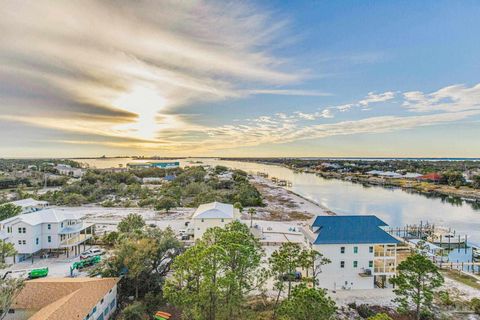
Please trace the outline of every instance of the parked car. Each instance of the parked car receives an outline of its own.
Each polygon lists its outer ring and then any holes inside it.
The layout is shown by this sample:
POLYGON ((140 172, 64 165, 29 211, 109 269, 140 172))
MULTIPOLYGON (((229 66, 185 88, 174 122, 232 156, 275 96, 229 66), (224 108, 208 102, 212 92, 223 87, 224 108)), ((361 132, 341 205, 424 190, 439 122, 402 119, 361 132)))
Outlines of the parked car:
POLYGON ((105 252, 103 249, 97 248, 93 248, 84 252, 80 255, 80 259, 86 259, 91 257, 98 256, 105 254, 105 252))

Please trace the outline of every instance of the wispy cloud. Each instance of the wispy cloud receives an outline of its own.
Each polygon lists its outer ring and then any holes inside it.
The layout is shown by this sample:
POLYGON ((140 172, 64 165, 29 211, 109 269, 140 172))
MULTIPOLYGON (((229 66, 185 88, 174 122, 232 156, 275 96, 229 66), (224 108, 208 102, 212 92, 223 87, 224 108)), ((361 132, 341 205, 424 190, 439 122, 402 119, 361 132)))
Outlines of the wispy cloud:
POLYGON ((261 91, 256 89, 268 86, 284 86, 298 81, 304 76, 286 69, 286 61, 269 53, 269 44, 281 41, 286 21, 273 19, 268 12, 245 2, 201 1, 136 1, 134 5, 129 1, 87 1, 75 2, 41 0, 28 3, 6 0, 0 8, 0 29, 2 33, 0 45, 0 82, 8 84, 0 89, 2 116, 25 117, 33 114, 43 118, 42 126, 49 125, 63 130, 62 122, 54 119, 82 119, 82 128, 97 130, 99 117, 106 132, 117 137, 123 130, 126 137, 154 137, 163 129, 182 128, 188 125, 171 110, 186 104, 242 97, 249 94, 318 95, 321 93, 282 89, 261 91), (151 100, 142 99, 144 95, 157 98, 151 100))
POLYGON ((313 91, 305 90, 283 89, 254 89, 256 90, 252 90, 245 92, 248 94, 258 94, 277 95, 298 96, 311 96, 316 97, 331 96, 331 94, 326 92, 313 91))
POLYGON ((418 91, 411 91, 403 94, 405 101, 403 102, 403 106, 412 111, 419 112, 427 112, 444 111, 451 112, 455 111, 476 110, 480 110, 480 84, 469 87, 462 84, 443 87, 439 90, 428 94, 418 91))
POLYGON ((331 107, 342 112, 347 111, 355 107, 361 107, 363 110, 367 110, 370 105, 376 103, 385 102, 391 100, 395 98, 396 93, 392 91, 388 91, 383 93, 378 93, 370 92, 362 99, 357 102, 345 104, 337 106, 331 107))

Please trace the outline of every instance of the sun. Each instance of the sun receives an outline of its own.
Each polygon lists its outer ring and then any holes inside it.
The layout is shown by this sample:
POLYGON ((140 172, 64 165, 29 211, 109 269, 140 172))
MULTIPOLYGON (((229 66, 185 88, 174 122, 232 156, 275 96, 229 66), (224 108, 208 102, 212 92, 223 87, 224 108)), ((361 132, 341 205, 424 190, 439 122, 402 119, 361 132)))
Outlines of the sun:
POLYGON ((167 100, 155 89, 143 86, 137 86, 118 96, 112 103, 115 107, 134 113, 138 115, 136 122, 119 127, 118 129, 131 131, 131 133, 139 137, 147 139, 154 139, 158 126, 156 119, 157 115, 167 104, 167 100))

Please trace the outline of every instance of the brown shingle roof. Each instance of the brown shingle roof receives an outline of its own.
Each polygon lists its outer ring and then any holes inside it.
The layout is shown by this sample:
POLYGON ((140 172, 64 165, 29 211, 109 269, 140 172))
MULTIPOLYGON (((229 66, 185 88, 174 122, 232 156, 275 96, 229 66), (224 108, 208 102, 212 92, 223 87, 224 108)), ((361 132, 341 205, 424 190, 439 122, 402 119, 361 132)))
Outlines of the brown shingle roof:
POLYGON ((107 294, 109 290, 115 286, 119 279, 117 278, 44 278, 24 282, 25 286, 15 300, 12 308, 19 309, 33 310, 38 311, 29 320, 45 320, 84 319, 97 303, 107 294))

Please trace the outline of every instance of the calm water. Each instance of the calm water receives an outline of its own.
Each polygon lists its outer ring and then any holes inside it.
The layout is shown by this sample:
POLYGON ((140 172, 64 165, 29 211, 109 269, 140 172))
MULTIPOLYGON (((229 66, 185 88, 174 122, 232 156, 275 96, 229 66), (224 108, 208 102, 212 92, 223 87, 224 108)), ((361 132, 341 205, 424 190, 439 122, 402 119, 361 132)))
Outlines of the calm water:
MULTIPOLYGON (((406 192, 400 189, 387 189, 380 187, 364 187, 363 185, 334 179, 324 179, 313 174, 297 173, 289 169, 278 166, 244 162, 215 160, 216 159, 193 159, 193 161, 201 161, 205 164, 214 165, 219 164, 249 172, 265 172, 272 176, 288 180, 293 183, 291 190, 303 196, 313 200, 329 208, 338 214, 373 214, 378 216, 392 227, 401 227, 407 224, 417 224, 421 221, 450 227, 462 234, 467 234, 471 243, 480 244, 480 210, 476 210, 469 204, 460 202, 456 204, 449 203, 439 198, 428 198, 423 195, 406 192)), ((117 167, 133 161, 127 158, 117 158, 115 159, 90 159, 81 161, 98 168, 117 167)), ((182 166, 191 165, 188 160, 179 160, 182 166)))

